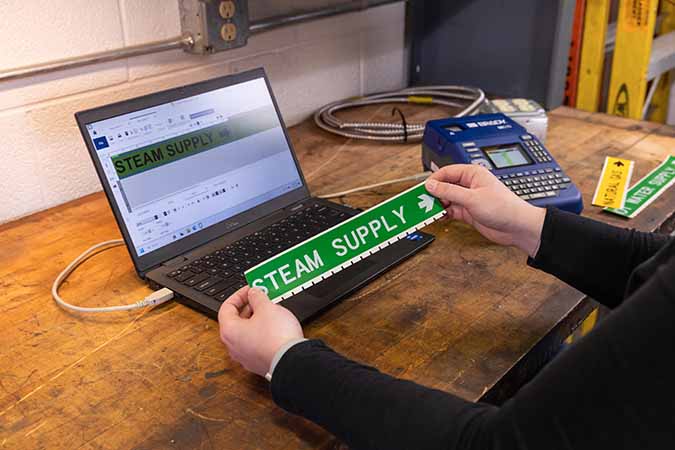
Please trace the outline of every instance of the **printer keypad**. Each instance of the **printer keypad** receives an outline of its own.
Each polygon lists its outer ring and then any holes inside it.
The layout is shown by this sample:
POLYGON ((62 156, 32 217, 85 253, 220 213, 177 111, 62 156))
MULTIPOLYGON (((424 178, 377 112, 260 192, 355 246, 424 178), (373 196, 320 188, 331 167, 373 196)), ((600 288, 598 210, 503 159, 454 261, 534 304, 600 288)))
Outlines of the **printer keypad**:
POLYGON ((524 140, 523 143, 534 157, 535 160, 539 163, 546 163, 552 161, 551 157, 540 143, 534 140, 524 140))
POLYGON ((532 170, 528 172, 521 172, 514 174, 497 176, 510 190, 525 200, 530 200, 549 197, 554 197, 558 195, 560 191, 566 189, 570 186, 571 180, 561 172, 559 168, 551 169, 532 170))

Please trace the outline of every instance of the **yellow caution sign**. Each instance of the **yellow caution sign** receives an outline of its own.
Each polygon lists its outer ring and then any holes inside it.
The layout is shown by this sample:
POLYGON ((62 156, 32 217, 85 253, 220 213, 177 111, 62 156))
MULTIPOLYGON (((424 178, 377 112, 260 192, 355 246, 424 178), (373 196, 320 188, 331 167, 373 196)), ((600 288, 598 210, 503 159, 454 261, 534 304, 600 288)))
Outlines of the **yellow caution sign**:
POLYGON ((629 160, 611 157, 606 157, 598 184, 592 200, 593 205, 602 207, 623 208, 625 201, 633 170, 634 162, 629 160))
POLYGON ((610 81, 607 112, 616 115, 636 119, 640 119, 642 115, 642 110, 646 95, 647 79, 646 79, 654 33, 658 0, 620 0, 617 21, 616 39, 610 81))

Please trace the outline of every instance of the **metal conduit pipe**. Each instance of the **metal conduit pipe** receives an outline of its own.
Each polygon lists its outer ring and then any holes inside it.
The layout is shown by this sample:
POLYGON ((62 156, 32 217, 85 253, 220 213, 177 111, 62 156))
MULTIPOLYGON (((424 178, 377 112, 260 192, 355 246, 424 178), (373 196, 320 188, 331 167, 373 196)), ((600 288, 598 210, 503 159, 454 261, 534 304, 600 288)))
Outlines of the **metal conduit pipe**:
POLYGON ((0 72, 0 82, 16 79, 34 76, 47 73, 75 68, 91 64, 107 62, 126 58, 171 50, 193 45, 193 38, 190 36, 180 36, 175 38, 116 49, 79 56, 57 60, 51 62, 32 65, 21 67, 0 72))
MULTIPOLYGON (((92 64, 106 62, 143 55, 190 47, 194 44, 194 38, 188 34, 164 40, 84 55, 0 71, 0 82, 29 77, 57 71, 70 69, 92 64)), ((251 22, 249 28, 249 34, 255 34, 265 32, 276 28, 347 13, 360 11, 386 4, 399 2, 404 0, 367 0, 363 2, 354 2, 315 10, 300 12, 295 14, 278 16, 251 22)))
POLYGON ((425 123, 404 122, 400 123, 376 122, 345 122, 336 115, 337 111, 372 105, 397 103, 438 105, 461 109, 453 115, 459 117, 476 113, 486 100, 484 92, 480 89, 471 87, 446 85, 448 86, 436 86, 416 87, 334 102, 319 109, 314 116, 314 122, 320 128, 333 134, 353 139, 360 139, 384 142, 417 142, 422 140, 425 127, 425 123))
POLYGON ((405 0, 366 0, 358 2, 352 1, 353 2, 333 6, 320 9, 300 12, 290 15, 273 16, 269 18, 251 22, 249 28, 249 32, 253 34, 271 30, 276 28, 329 17, 337 15, 366 10, 371 8, 388 4, 401 2, 405 0))

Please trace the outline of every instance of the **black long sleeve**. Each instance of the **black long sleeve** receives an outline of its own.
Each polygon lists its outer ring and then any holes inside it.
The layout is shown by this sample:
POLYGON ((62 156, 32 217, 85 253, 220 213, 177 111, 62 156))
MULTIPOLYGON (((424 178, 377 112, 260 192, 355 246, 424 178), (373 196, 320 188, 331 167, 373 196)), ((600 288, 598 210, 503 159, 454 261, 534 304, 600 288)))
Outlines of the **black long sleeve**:
MULTIPOLYGON (((552 361, 537 377, 500 408, 484 404, 468 402, 453 395, 394 378, 340 356, 318 341, 307 341, 291 348, 278 363, 272 381, 273 398, 282 408, 305 417, 321 425, 355 449, 481 449, 510 450, 628 448, 652 449, 675 448, 675 393, 672 388, 675 371, 671 359, 675 336, 675 242, 670 242, 652 259, 659 264, 648 269, 649 276, 623 303, 590 334, 552 361)), ((618 236, 625 247, 622 253, 634 264, 663 242, 642 236, 646 244, 624 243, 625 236, 618 236)), ((573 285, 587 286, 588 292, 605 292, 581 271, 564 272, 573 285)), ((589 249, 587 257, 607 266, 611 260, 597 257, 589 249)), ((624 290, 630 270, 620 282, 624 290)), ((542 245, 542 252, 553 251, 552 246, 542 245)), ((545 252, 536 258, 543 266, 545 252)), ((547 244, 561 241, 549 236, 547 244)), ((624 274, 624 266, 611 272, 624 274)), ((606 296, 613 299, 618 295, 613 292, 606 296)), ((608 259, 620 254, 612 253, 608 259)))
POLYGON ((546 271, 609 307, 616 307, 624 298, 630 276, 637 266, 651 257, 668 242, 668 236, 615 227, 553 208, 548 208, 544 224, 539 251, 534 259, 528 259, 528 265, 546 271))
POLYGON ((481 434, 467 431, 464 436, 455 431, 479 427, 482 422, 496 411, 495 407, 467 402, 451 395, 383 374, 372 367, 368 367, 347 359, 333 351, 320 341, 312 340, 295 345, 285 354, 276 367, 272 381, 272 391, 275 402, 288 411, 305 417, 324 427, 344 441, 353 449, 412 449, 443 448, 480 448, 484 446, 458 446, 463 437, 472 440, 479 439, 481 434))

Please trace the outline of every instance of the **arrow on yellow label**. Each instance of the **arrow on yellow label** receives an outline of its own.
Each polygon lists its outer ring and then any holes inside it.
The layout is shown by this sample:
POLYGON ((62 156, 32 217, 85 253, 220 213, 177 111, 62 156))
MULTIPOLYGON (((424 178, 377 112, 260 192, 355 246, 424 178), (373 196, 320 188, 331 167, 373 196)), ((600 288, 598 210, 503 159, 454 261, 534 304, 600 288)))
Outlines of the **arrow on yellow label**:
POLYGON ((625 203, 626 195, 632 174, 634 162, 629 160, 611 157, 606 157, 601 174, 592 202, 593 205, 620 209, 625 203))

